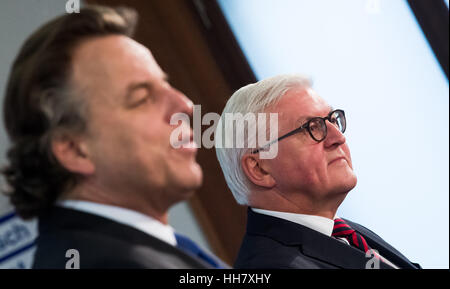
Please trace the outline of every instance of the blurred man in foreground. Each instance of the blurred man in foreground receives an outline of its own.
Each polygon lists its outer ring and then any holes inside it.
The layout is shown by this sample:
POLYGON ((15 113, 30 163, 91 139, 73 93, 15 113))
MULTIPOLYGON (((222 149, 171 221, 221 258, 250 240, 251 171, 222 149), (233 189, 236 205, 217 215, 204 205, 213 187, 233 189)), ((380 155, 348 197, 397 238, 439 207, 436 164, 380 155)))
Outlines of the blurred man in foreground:
POLYGON ((68 257, 79 254, 79 268, 219 268, 225 266, 215 257, 204 252, 186 237, 176 234, 168 224, 168 209, 176 203, 189 198, 202 183, 202 171, 195 159, 196 151, 194 144, 175 150, 169 142, 171 132, 176 128, 170 124, 171 115, 178 112, 192 114, 192 103, 184 94, 169 85, 166 75, 159 66, 148 49, 131 38, 137 21, 137 13, 127 8, 115 9, 89 5, 78 13, 64 15, 49 22, 28 38, 13 64, 4 101, 4 119, 12 144, 8 154, 9 164, 3 172, 9 184, 8 195, 18 214, 24 218, 39 217, 39 233, 34 268, 66 268, 68 257))

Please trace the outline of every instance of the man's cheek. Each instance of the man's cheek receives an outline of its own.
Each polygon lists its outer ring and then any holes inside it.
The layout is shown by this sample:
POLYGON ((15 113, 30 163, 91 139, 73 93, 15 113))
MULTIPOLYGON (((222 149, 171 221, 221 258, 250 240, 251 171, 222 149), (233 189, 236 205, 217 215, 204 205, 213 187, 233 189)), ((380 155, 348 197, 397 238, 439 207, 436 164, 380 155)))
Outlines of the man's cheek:
POLYGON ((343 147, 344 152, 347 157, 348 163, 351 169, 352 168, 353 170, 352 161, 351 154, 349 149, 347 145, 344 145, 344 149, 343 147))

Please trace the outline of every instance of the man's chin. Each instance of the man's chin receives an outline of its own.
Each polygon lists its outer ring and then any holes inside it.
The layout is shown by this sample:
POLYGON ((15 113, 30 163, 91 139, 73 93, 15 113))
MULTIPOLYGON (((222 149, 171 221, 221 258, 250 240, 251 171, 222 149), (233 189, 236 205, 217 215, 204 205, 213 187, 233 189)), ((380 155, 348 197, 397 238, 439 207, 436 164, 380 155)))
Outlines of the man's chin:
POLYGON ((201 186, 202 185, 193 185, 187 186, 189 185, 184 185, 182 189, 182 190, 179 191, 177 195, 178 197, 178 202, 186 201, 190 199, 194 196, 196 192, 201 186))
POLYGON ((354 172, 349 166, 346 166, 345 169, 342 169, 336 172, 335 170, 334 174, 333 179, 345 186, 349 187, 351 189, 356 186, 357 180, 356 174, 354 172))
POLYGON ((181 186, 183 191, 191 192, 191 194, 192 194, 201 187, 203 180, 203 174, 200 166, 196 163, 190 166, 190 167, 181 178, 181 186))
POLYGON ((351 171, 349 171, 343 174, 334 175, 331 179, 332 190, 330 191, 342 193, 347 192, 348 192, 354 188, 356 186, 357 182, 357 178, 355 174, 351 171))
POLYGON ((357 180, 356 176, 353 176, 353 177, 345 179, 340 185, 341 188, 340 191, 344 192, 348 192, 347 193, 353 189, 356 185, 357 184, 357 180))

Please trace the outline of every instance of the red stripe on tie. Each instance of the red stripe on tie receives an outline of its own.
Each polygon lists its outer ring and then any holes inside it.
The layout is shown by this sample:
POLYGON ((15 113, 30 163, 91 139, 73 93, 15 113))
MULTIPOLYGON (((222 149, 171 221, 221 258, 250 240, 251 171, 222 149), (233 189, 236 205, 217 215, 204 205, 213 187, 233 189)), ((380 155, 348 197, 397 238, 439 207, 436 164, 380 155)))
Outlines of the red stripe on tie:
POLYGON ((335 226, 334 224, 334 229, 336 229, 342 227, 346 227, 350 228, 351 227, 346 224, 336 224, 335 226))
POLYGON ((355 232, 352 234, 353 243, 354 243, 356 247, 360 248, 359 243, 357 239, 357 236, 355 232))
MULTIPOLYGON (((342 237, 346 238, 350 245, 366 253, 371 249, 363 236, 357 232, 349 225, 342 219, 338 218, 334 220, 334 225, 333 229, 332 236, 337 237, 342 237), (339 229, 344 230, 339 232, 334 232, 339 229), (360 240, 358 238, 359 236, 360 240)), ((373 251, 371 251, 374 256, 379 259, 381 259, 379 255, 373 251)))
POLYGON ((350 230, 345 230, 340 232, 336 232, 332 234, 333 236, 348 235, 352 234, 355 231, 352 229, 348 229, 350 230))
POLYGON ((361 239, 363 243, 365 253, 366 252, 368 251, 368 246, 366 242, 366 241, 362 235, 361 238, 361 239))

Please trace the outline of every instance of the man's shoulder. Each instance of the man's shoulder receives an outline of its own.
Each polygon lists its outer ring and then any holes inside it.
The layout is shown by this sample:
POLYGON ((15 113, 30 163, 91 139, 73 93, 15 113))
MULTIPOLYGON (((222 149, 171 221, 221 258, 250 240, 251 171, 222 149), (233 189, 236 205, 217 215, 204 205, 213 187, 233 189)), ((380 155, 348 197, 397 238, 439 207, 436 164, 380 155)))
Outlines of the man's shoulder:
POLYGON ((38 245, 48 244, 63 245, 67 243, 83 246, 87 244, 103 244, 104 247, 113 246, 126 246, 130 244, 144 244, 155 243, 160 246, 164 243, 156 238, 129 226, 104 217, 71 209, 61 208, 54 208, 50 213, 39 218, 38 224, 39 230, 39 235, 37 239, 38 245))
POLYGON ((246 234, 241 245, 234 267, 238 269, 302 269, 325 268, 330 268, 330 266, 315 259, 309 257, 302 253, 301 246, 295 245, 288 245, 266 236, 258 235, 250 235, 246 234))
POLYGON ((380 236, 371 230, 364 226, 360 224, 354 222, 347 219, 344 219, 350 227, 351 227, 355 230, 364 236, 368 244, 380 252, 380 254, 392 261, 398 265, 402 265, 406 268, 421 268, 421 266, 417 263, 412 262, 398 250, 391 245, 387 242, 380 236))
POLYGON ((38 237, 33 268, 64 268, 70 256, 66 256, 69 250, 76 250, 80 260, 80 268, 173 268, 188 267, 192 265, 184 261, 182 255, 178 253, 176 248, 170 245, 162 246, 155 243, 144 244, 140 243, 128 242, 113 236, 88 231, 68 230, 62 230, 53 234, 44 234, 38 237))
POLYGON ((175 247, 165 242, 129 226, 91 214, 58 208, 56 212, 39 220, 39 234, 36 242, 37 246, 34 265, 35 268, 64 268, 67 261, 66 252, 71 249, 78 250, 81 268, 198 268, 198 264, 188 256, 175 247))
POLYGON ((364 226, 360 224, 345 218, 342 218, 348 225, 357 231, 361 233, 368 233, 381 239, 381 237, 377 234, 371 230, 364 226))
POLYGON ((33 268, 65 268, 71 252, 75 251, 79 257, 81 268, 108 267, 121 265, 127 267, 139 267, 139 259, 134 260, 132 256, 133 247, 131 244, 110 236, 93 232, 80 230, 59 230, 48 233, 44 233, 39 235, 36 241, 37 248, 34 258, 34 263, 33 268))
POLYGON ((343 218, 348 225, 358 232, 363 235, 366 239, 369 238, 369 241, 376 242, 383 245, 383 246, 390 247, 388 248, 397 251, 390 245, 380 236, 376 233, 368 228, 360 224, 347 219, 343 218))

